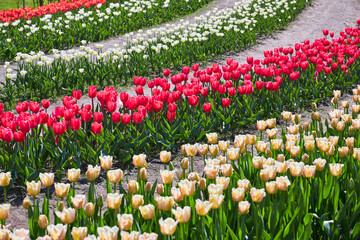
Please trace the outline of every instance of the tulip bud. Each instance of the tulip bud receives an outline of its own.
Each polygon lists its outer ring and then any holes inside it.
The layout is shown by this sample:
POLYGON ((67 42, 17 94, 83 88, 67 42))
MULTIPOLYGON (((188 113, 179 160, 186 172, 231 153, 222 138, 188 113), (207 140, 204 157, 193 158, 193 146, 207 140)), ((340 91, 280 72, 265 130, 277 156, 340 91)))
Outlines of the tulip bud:
POLYGON ((345 109, 349 108, 349 102, 347 101, 342 101, 341 104, 341 106, 345 109))
POLYGON ((355 184, 353 178, 350 178, 348 183, 348 187, 350 191, 350 192, 355 188, 355 184))
POLYGON ((189 165, 189 159, 187 158, 183 158, 180 164, 181 168, 184 170, 188 169, 189 165))
POLYGON ((186 156, 185 145, 182 145, 180 149, 180 151, 181 155, 186 156))
POLYGON ((206 184, 207 186, 206 182, 206 179, 205 178, 201 178, 198 183, 199 189, 202 191, 206 190, 206 184))
POLYGON ((163 195, 164 193, 164 185, 162 184, 157 184, 156 191, 159 195, 163 195))
POLYGON ((306 154, 303 154, 302 158, 302 162, 307 163, 309 162, 309 155, 305 153, 306 154))
POLYGON ((46 215, 40 215, 39 217, 38 224, 39 222, 39 227, 42 229, 46 229, 48 225, 48 219, 46 215))
POLYGON ((337 105, 338 103, 338 98, 334 97, 333 97, 331 101, 331 102, 333 105, 337 105))
POLYGON ((9 204, 0 204, 0 221, 6 220, 9 216, 11 205, 9 204))
POLYGON ((311 119, 314 121, 320 121, 321 120, 320 113, 318 112, 312 112, 311 115, 311 119))
POLYGON ((128 190, 130 194, 137 194, 139 190, 139 183, 134 180, 132 180, 128 182, 128 190))
POLYGON ((30 208, 31 204, 30 198, 28 197, 29 196, 25 197, 22 203, 22 204, 24 208, 24 209, 28 210, 30 208))
POLYGON ((93 216, 95 212, 95 208, 93 203, 89 202, 91 203, 87 203, 85 206, 85 214, 87 217, 91 217, 93 216))
POLYGON ((304 122, 303 127, 304 125, 304 131, 308 132, 310 129, 310 123, 308 122, 304 122))
POLYGON ((317 109, 317 105, 314 101, 311 105, 313 111, 316 111, 317 109))
POLYGON ((98 198, 96 200, 96 205, 100 207, 104 206, 103 205, 103 196, 101 193, 98 198))
POLYGON ((147 178, 147 172, 146 168, 141 168, 139 172, 139 176, 140 180, 145 181, 147 178))
POLYGON ((152 185, 151 182, 147 182, 145 185, 145 192, 147 193, 151 192, 152 185))
POLYGON ((247 201, 242 201, 238 203, 238 207, 240 215, 241 214, 247 214, 249 211, 250 207, 250 203, 247 201))
POLYGON ((299 124, 301 120, 301 115, 295 114, 296 115, 292 115, 292 120, 293 124, 299 124))
POLYGON ((339 121, 336 126, 336 130, 339 131, 343 131, 345 127, 345 123, 343 121, 339 121))

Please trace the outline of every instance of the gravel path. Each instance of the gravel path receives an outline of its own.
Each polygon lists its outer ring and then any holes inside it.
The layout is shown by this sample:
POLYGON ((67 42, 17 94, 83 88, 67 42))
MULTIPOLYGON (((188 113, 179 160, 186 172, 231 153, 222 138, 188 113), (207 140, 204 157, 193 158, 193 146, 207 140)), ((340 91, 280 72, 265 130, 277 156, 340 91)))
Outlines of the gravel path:
MULTIPOLYGON (((276 47, 285 47, 294 46, 295 43, 308 39, 311 41, 322 36, 322 29, 328 29, 336 34, 344 30, 345 27, 354 26, 357 20, 360 16, 360 0, 313 0, 313 5, 308 7, 284 30, 277 33, 273 34, 271 38, 260 39, 256 45, 249 49, 238 53, 228 53, 219 58, 209 61, 209 64, 216 62, 224 64, 226 59, 230 57, 241 63, 245 63, 247 55, 256 58, 263 58, 263 50, 271 50, 276 47)), ((11 210, 11 215, 8 221, 14 227, 18 228, 23 227, 27 227, 27 218, 26 211, 20 206, 13 206, 11 210)), ((224 8, 231 7, 234 2, 230 0, 215 0, 207 9, 203 9, 192 15, 184 18, 189 21, 199 14, 215 8, 224 8)), ((152 169, 161 168, 156 164, 151 164, 154 168, 149 169, 149 181, 153 182, 159 175, 152 169)), ((111 47, 116 43, 122 42, 123 37, 119 37, 103 42, 107 47, 111 47)), ((104 192, 104 181, 96 186, 100 192, 104 192)), ((331 107, 325 105, 320 108, 322 112, 328 112, 331 107)), ((117 90, 129 92, 131 95, 135 95, 134 91, 127 88, 117 90)), ((90 102, 85 96, 80 102, 80 104, 90 102)), ((0 66, 0 77, 3 77, 4 68, 0 66)), ((13 204, 21 204, 18 196, 13 204)), ((345 96, 345 100, 350 100, 350 96, 345 96)), ((148 94, 148 89, 145 89, 145 94, 148 94)), ((131 172, 130 176, 135 176, 131 172)))

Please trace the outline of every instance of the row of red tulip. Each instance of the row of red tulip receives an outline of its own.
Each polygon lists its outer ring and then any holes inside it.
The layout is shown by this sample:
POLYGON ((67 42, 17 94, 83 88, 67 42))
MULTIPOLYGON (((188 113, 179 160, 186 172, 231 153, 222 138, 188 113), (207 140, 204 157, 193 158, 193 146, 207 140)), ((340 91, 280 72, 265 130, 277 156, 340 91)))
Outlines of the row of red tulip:
POLYGON ((55 135, 62 135, 69 128, 75 131, 80 130, 82 122, 88 122, 93 119, 91 126, 93 133, 98 134, 102 131, 102 122, 108 111, 114 123, 130 124, 132 122, 139 125, 150 112, 158 113, 166 110, 168 121, 173 121, 178 113, 187 109, 182 109, 182 103, 186 98, 189 105, 193 108, 199 106, 200 98, 203 110, 206 114, 210 113, 214 107, 211 102, 211 98, 221 100, 222 108, 228 108, 234 100, 235 96, 251 95, 255 91, 277 91, 281 88, 287 88, 288 83, 306 80, 307 76, 315 76, 313 81, 306 81, 302 86, 311 86, 321 77, 326 80, 330 74, 335 73, 344 75, 348 74, 360 54, 359 46, 360 40, 360 32, 358 27, 355 28, 346 28, 338 38, 333 38, 334 34, 326 30, 322 31, 325 37, 316 40, 312 43, 308 40, 295 44, 295 48, 277 48, 272 51, 264 51, 264 60, 254 59, 248 56, 246 64, 240 64, 232 59, 227 59, 227 65, 220 67, 217 63, 201 72, 197 63, 192 66, 193 75, 191 76, 191 67, 184 67, 181 73, 172 75, 169 69, 163 69, 164 78, 155 78, 150 81, 142 77, 134 77, 136 96, 131 97, 127 92, 118 93, 113 87, 106 88, 102 91, 98 91, 96 86, 89 86, 88 95, 94 102, 95 97, 99 102, 102 112, 94 112, 94 105, 87 104, 81 107, 77 104, 77 100, 81 99, 82 95, 81 91, 74 90, 72 97, 66 95, 63 99, 63 106, 57 106, 50 116, 46 111, 50 104, 49 100, 42 100, 41 105, 36 102, 28 102, 19 103, 16 107, 17 116, 11 112, 1 112, 1 139, 6 142, 14 140, 18 142, 24 141, 26 133, 35 128, 40 124, 45 124, 54 131, 55 135), (144 96, 144 88, 146 86, 151 89, 151 96, 144 96), (119 108, 118 97, 124 106, 119 108), (328 34, 333 40, 327 39, 328 34), (118 110, 124 112, 122 115, 118 110))
POLYGON ((65 12, 83 7, 88 8, 91 6, 94 6, 98 4, 103 4, 107 1, 105 0, 62 0, 56 3, 51 3, 45 6, 41 6, 34 9, 32 7, 20 8, 18 9, 0 10, 0 22, 5 22, 10 23, 18 19, 24 18, 25 19, 31 19, 32 17, 41 16, 48 14, 53 14, 59 12, 65 12))

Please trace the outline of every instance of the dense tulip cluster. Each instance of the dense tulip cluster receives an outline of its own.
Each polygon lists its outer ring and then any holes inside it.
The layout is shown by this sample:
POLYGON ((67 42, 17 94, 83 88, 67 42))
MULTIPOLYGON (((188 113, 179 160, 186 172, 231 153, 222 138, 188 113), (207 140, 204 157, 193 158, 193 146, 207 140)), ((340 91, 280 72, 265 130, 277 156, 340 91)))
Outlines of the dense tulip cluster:
POLYGON ((150 0, 146 1, 133 0, 119 1, 93 0, 83 0, 79 1, 72 0, 72 2, 64 1, 47 5, 34 10, 30 8, 10 10, 2 14, 13 17, 10 19, 18 19, 10 23, 6 22, 1 24, 1 19, 8 21, 10 17, 1 17, 2 10, 0 13, 0 57, 0 61, 7 60, 11 60, 16 56, 18 52, 27 53, 42 51, 48 52, 54 49, 66 49, 75 45, 83 45, 89 42, 95 42, 107 39, 110 37, 128 33, 143 28, 153 26, 190 13, 195 11, 211 0, 186 0, 176 1, 172 0, 160 1, 154 1, 150 0), (93 26, 97 26, 97 31, 93 31, 93 26))
POLYGON ((107 0, 66 0, 66 1, 62 0, 57 3, 50 3, 45 6, 41 6, 34 9, 31 7, 15 9, 4 10, 0 10, 0 21, 10 24, 14 21, 18 19, 23 18, 28 20, 34 17, 41 16, 48 14, 53 14, 59 12, 65 12, 84 7, 86 8, 100 4, 104 4, 107 0))
MULTIPOLYGON (((28 197, 24 199, 23 205, 29 212, 29 231, 24 229, 1 229, 1 234, 36 239, 89 239, 167 239, 167 236, 173 236, 177 239, 193 238, 198 239, 230 237, 237 239, 253 237, 260 239, 264 236, 295 239, 299 236, 318 238, 329 236, 343 236, 350 240, 357 237, 355 230, 360 207, 355 196, 360 195, 360 180, 358 172, 360 165, 360 116, 357 102, 360 95, 360 86, 353 90, 355 103, 351 107, 349 102, 341 101, 342 108, 337 107, 341 95, 340 91, 334 91, 333 105, 334 110, 329 113, 329 118, 320 116, 316 104, 312 104, 313 111, 308 122, 303 120, 304 116, 283 111, 282 118, 288 127, 277 125, 276 118, 255 123, 259 134, 236 135, 233 142, 226 140, 219 140, 220 136, 216 133, 207 134, 208 144, 186 144, 181 147, 180 154, 179 168, 175 169, 173 165, 175 161, 170 152, 164 151, 160 152, 159 157, 164 166, 158 184, 149 182, 147 176, 147 157, 144 153, 132 157, 134 167, 138 169, 137 180, 128 180, 124 183, 122 169, 113 169, 113 156, 100 156, 100 166, 89 165, 85 175, 90 184, 87 195, 81 195, 75 187, 80 175, 80 169, 68 169, 68 179, 73 185, 66 183, 55 183, 55 194, 58 199, 54 219, 49 212, 49 200, 52 196, 46 195, 42 212, 37 199, 42 187, 53 187, 54 173, 41 173, 38 181, 27 182, 27 190, 33 204, 28 197), (101 168, 106 172, 107 196, 98 195, 95 186, 95 180, 100 177, 101 168), (189 158, 197 163, 197 167, 189 167, 189 158), (107 209, 102 213, 105 198, 107 209), (293 226, 287 232, 287 226, 293 226), (329 221, 334 223, 327 227, 329 221), (323 221, 317 216, 323 216, 323 221)), ((0 219, 3 225, 9 216, 10 204, 0 204, 0 219)), ((0 174, 0 186, 7 186, 10 181, 10 174, 0 174)))

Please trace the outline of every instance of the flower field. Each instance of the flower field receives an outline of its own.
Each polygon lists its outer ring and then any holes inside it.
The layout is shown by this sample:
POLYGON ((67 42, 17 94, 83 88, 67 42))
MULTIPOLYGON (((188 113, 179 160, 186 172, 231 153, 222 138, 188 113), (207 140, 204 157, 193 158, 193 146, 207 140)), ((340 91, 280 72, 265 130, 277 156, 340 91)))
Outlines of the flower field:
POLYGON ((11 102, 15 99, 17 100, 46 98, 52 96, 60 96, 71 93, 72 89, 78 89, 83 91, 90 85, 96 85, 100 87, 125 84, 135 76, 148 76, 153 73, 160 73, 165 68, 177 69, 195 62, 203 61, 230 50, 237 50, 245 48, 256 42, 257 36, 267 34, 279 27, 283 26, 296 16, 307 4, 306 0, 290 1, 248 1, 235 3, 234 9, 219 10, 197 18, 197 23, 182 23, 163 29, 149 30, 133 36, 129 35, 124 47, 118 45, 106 51, 102 51, 103 45, 97 45, 98 51, 82 46, 80 51, 74 51, 62 52, 58 50, 53 50, 54 58, 46 57, 43 52, 31 54, 18 53, 16 59, 18 66, 16 70, 8 69, 3 90, 4 101, 11 102))
POLYGON ((195 11, 209 2, 208 0, 183 0, 179 1, 169 0, 157 0, 143 1, 133 0, 123 1, 89 0, 71 1, 73 2, 65 2, 54 3, 35 9, 29 8, 12 10, 2 13, 0 11, 0 20, 5 22, 0 24, 0 62, 7 60, 11 60, 19 53, 28 53, 42 51, 48 52, 54 49, 64 49, 87 42, 97 42, 115 36, 162 23, 195 11), (12 19, 10 23, 6 20, 12 19), (8 15, 14 17, 5 17, 8 15))
POLYGON ((0 90, 0 228, 0 239, 102 240, 131 239, 207 239, 279 239, 360 239, 360 100, 359 70, 360 19, 338 33, 325 29, 318 33, 318 38, 264 51, 261 58, 248 57, 242 63, 231 58, 224 58, 224 64, 213 63, 216 56, 248 48, 286 26, 305 8, 312 3, 306 0, 246 0, 234 3, 232 8, 211 7, 211 11, 173 24, 157 25, 191 13, 208 4, 211 0, 120 0, 71 0, 50 4, 44 7, 0 10, 0 61, 15 60, 17 67, 5 61, 5 79, 0 90), (96 50, 87 45, 118 35, 119 43, 110 48, 108 42, 96 44, 96 50), (26 228, 14 217, 17 213, 25 216, 26 228), (131 84, 129 89, 119 87, 131 84))

